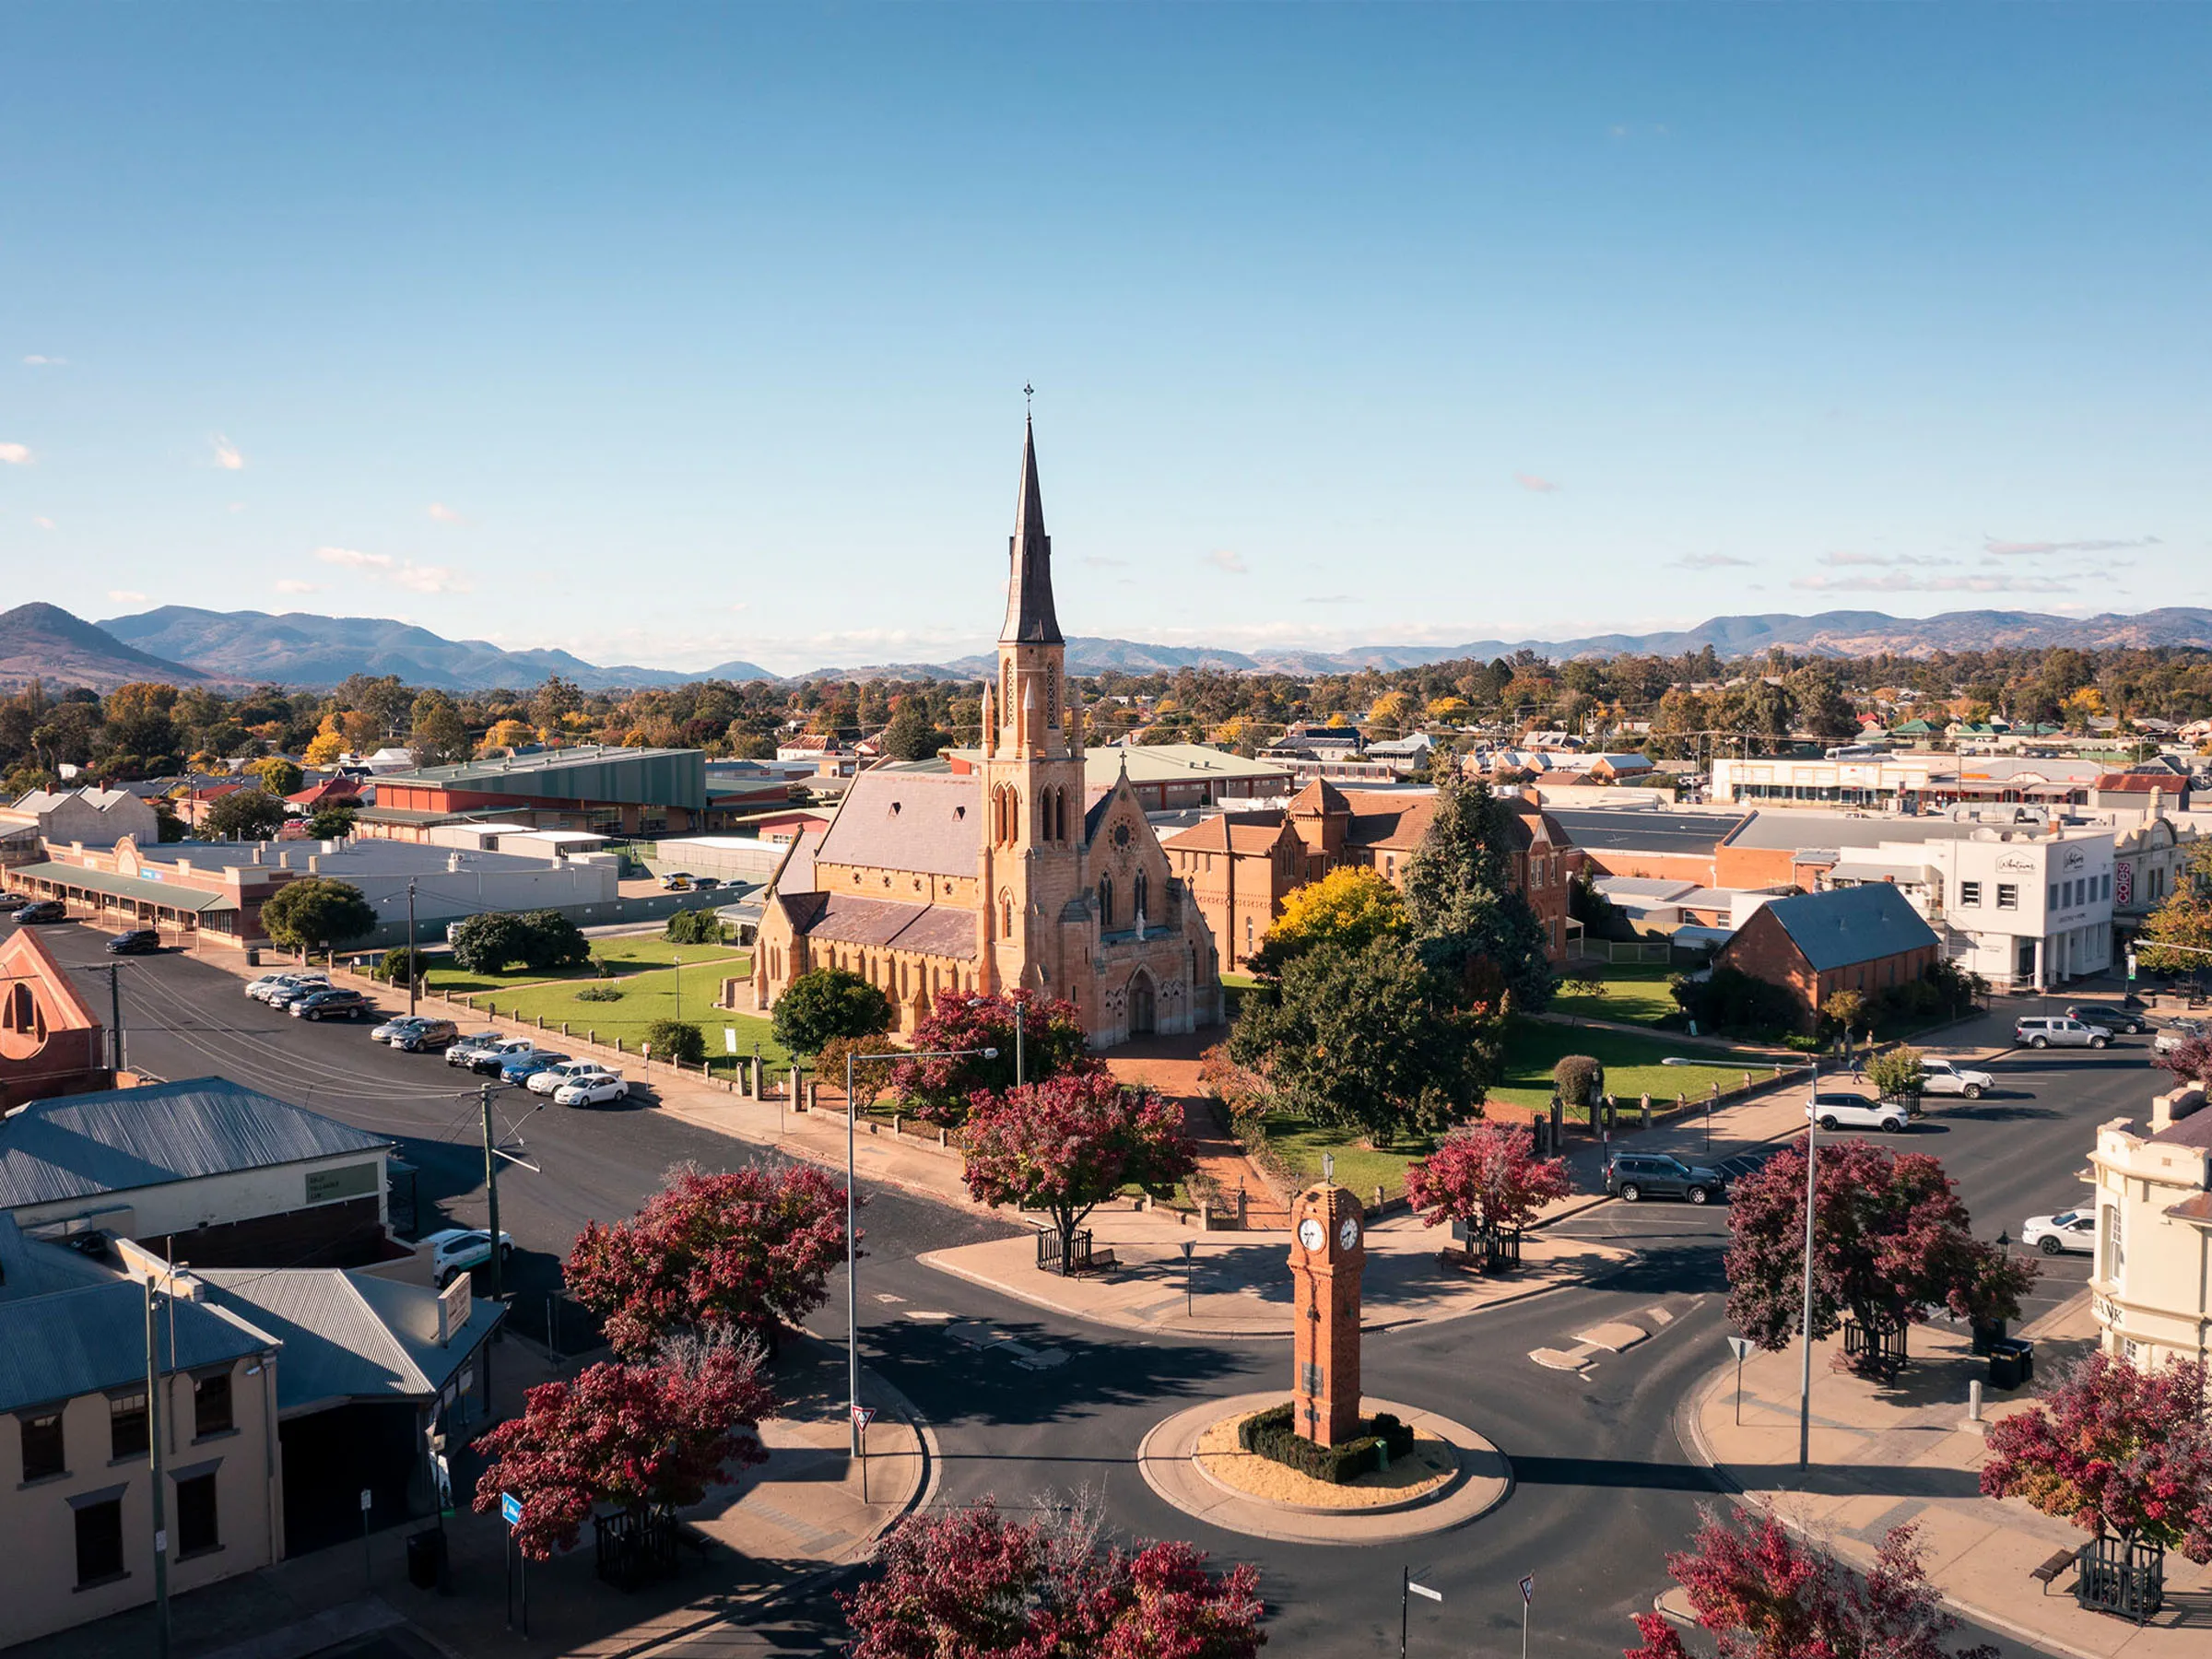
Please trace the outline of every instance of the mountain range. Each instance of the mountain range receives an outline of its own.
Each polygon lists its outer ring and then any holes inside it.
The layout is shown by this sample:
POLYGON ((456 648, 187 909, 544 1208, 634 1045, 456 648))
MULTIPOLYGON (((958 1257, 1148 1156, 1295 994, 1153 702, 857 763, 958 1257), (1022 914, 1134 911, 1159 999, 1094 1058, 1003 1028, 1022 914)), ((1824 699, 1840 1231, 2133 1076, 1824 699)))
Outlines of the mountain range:
MULTIPOLYGON (((741 659, 695 672, 594 664, 559 650, 510 651, 484 641, 453 641, 400 620, 166 606, 95 625, 51 605, 33 603, 0 615, 0 688, 17 688, 36 677, 52 688, 76 684, 104 691, 126 681, 154 679, 182 685, 282 684, 326 688, 355 675, 396 675, 410 684, 456 690, 528 688, 557 673, 589 689, 665 687, 702 679, 751 680, 897 677, 976 679, 992 673, 994 658, 980 653, 940 663, 833 667, 783 677, 741 659)), ((1413 667, 1435 662, 1510 657, 1524 648, 1554 661, 1635 654, 1682 656, 1710 646, 1725 660, 1774 649, 1831 656, 1917 655, 1995 648, 2212 648, 2212 609, 2173 607, 2082 618, 2031 612, 1978 610, 1905 619, 1873 611, 1720 617, 1686 630, 1595 635, 1566 640, 1479 640, 1444 646, 1382 645, 1332 651, 1269 647, 1245 652, 1206 646, 1175 646, 1080 636, 1068 639, 1068 668, 1077 674, 1172 672, 1185 667, 1298 675, 1413 667)))

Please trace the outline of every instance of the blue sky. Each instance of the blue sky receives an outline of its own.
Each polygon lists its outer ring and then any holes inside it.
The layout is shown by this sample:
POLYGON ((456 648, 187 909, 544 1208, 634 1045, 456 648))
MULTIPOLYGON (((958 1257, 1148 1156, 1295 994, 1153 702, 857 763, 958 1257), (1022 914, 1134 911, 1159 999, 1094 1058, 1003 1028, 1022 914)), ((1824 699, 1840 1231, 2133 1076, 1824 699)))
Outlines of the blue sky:
POLYGON ((996 630, 1026 381, 1032 381, 1064 626, 1080 633, 1244 646, 1552 637, 1745 611, 2143 608, 2212 602, 2212 351, 2207 345, 2212 7, 1221 7, 111 6, 9 6, 0 69, 0 551, 10 603, 42 597, 96 619, 165 603, 408 617, 443 632, 666 666, 922 660, 981 647, 996 630))

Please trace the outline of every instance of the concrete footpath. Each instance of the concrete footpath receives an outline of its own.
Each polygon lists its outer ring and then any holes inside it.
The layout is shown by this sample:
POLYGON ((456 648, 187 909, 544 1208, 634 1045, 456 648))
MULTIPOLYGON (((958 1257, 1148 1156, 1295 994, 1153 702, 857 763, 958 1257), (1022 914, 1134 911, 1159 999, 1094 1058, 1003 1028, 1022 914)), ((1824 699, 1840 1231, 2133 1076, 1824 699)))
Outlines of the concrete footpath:
MULTIPOLYGON (((842 1349, 801 1334, 788 1335, 773 1372, 783 1412, 760 1427, 769 1460, 681 1514, 688 1536, 676 1579, 627 1594, 597 1579, 589 1526, 572 1552, 525 1568, 529 1636, 509 1624, 509 1565, 503 1524, 467 1508, 479 1462, 465 1455, 456 1472, 461 1511, 445 1523, 452 1562, 450 1591, 420 1590, 406 1580, 406 1538, 438 1524, 429 1518, 310 1553, 179 1598, 172 1606, 173 1651, 182 1659, 297 1659, 370 1632, 387 1632, 406 1653, 567 1655, 582 1659, 639 1659, 679 1646, 694 1653, 713 1647, 714 1633, 747 1622, 862 1560, 889 1524, 926 1500, 938 1465, 933 1436, 908 1402, 878 1376, 863 1371, 862 1400, 880 1412, 868 1431, 865 1498, 860 1467, 849 1458, 842 1349)), ((155 1646, 150 1606, 7 1650, 8 1659, 137 1659, 155 1646)), ((538 1345, 511 1336, 499 1347, 494 1375, 502 1417, 518 1414, 526 1387, 581 1369, 589 1359, 554 1367, 538 1345)))
MULTIPOLYGON (((1913 1328, 1909 1338, 1912 1361, 1894 1384, 1882 1385, 1829 1368, 1840 1343, 1816 1347, 1811 1395, 1810 1470, 1797 1469, 1800 1359, 1796 1351, 1755 1355, 1743 1366, 1739 1425, 1735 1368, 1721 1367, 1686 1406, 1678 1423, 1692 1455, 1720 1469, 1747 1506, 1771 1512, 1861 1571, 1870 1566, 1887 1532, 1901 1524, 1916 1525, 1928 1576, 1954 1612, 2077 1659, 2200 1659, 2212 1650, 2212 1570, 2171 1554, 2167 1559, 2167 1609, 2147 1627, 2076 1606, 2068 1571, 2046 1588, 2029 1575, 2057 1551, 2079 1547, 2088 1535, 2016 1500, 1994 1500, 1979 1496, 1979 1472, 1988 1454, 1983 1433, 1966 1422, 1970 1380, 1986 1377, 1987 1362, 1971 1357, 1967 1333, 1939 1324, 1913 1328)), ((2023 1333, 2037 1340, 2037 1378, 2047 1379, 2095 1340, 2086 1293, 2023 1333)), ((1991 1393, 1984 1417, 1993 1421, 2029 1406, 2033 1385, 2013 1397, 1991 1393)), ((1676 1590, 1661 1604, 1674 1617, 1687 1617, 1687 1603, 1676 1590)))

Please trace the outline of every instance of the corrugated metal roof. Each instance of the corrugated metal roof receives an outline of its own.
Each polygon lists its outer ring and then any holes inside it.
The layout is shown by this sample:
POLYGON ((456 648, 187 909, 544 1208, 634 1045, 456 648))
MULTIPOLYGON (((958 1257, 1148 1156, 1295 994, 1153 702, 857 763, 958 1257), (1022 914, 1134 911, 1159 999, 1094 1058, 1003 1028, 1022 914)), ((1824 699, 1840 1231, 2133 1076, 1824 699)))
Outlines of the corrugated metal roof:
POLYGON ((0 1119, 0 1209, 389 1147, 392 1142, 223 1078, 208 1077, 135 1088, 62 1097, 28 1103, 0 1119))
POLYGON ((1884 882, 1775 900, 1764 909, 1777 920, 1815 971, 1826 971, 1936 945, 1936 935, 1900 891, 1884 882))
POLYGON ((0 1301, 10 1301, 112 1282, 118 1277, 115 1272, 71 1247, 27 1238, 10 1215, 0 1211, 0 1301))
POLYGON ((44 862, 15 867, 10 873, 12 878, 36 880, 197 913, 229 911, 237 908, 227 896, 166 881, 149 880, 66 863, 44 862))
MULTIPOLYGON (((132 1278, 108 1284, 0 1304, 0 1412, 59 1401, 145 1381, 144 1285, 132 1278)), ((164 1374, 219 1363, 277 1347, 276 1340, 229 1311, 181 1300, 162 1309, 159 1324, 164 1374)))
POLYGON ((499 1321, 499 1304, 481 1299, 472 1301, 470 1321, 443 1347, 435 1341, 438 1293, 432 1288, 333 1269, 194 1270, 208 1287, 213 1302, 284 1342, 276 1392, 279 1416, 341 1399, 372 1401, 433 1398, 499 1321))

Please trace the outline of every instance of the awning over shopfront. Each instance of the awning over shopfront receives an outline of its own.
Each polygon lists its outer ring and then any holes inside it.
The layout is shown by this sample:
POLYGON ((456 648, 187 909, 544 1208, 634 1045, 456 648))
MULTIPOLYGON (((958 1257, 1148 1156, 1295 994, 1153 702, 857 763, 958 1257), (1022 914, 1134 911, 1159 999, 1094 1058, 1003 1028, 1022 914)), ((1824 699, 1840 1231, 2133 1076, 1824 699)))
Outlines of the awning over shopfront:
POLYGON ((235 914, 236 907, 228 895, 66 863, 45 862, 14 867, 9 873, 10 882, 18 887, 35 887, 42 896, 116 900, 213 920, 220 914, 235 914))

